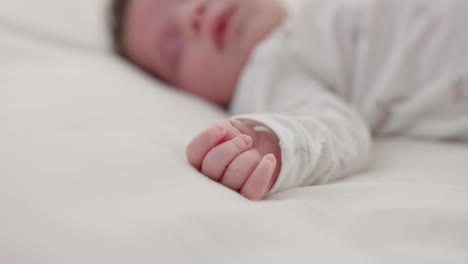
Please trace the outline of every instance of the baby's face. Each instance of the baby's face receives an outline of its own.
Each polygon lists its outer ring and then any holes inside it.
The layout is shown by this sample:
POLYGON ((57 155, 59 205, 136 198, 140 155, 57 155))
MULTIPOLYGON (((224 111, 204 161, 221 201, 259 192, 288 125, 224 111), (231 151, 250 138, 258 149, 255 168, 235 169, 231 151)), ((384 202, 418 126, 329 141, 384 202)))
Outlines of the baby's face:
POLYGON ((172 85, 195 94, 218 104, 225 105, 229 104, 239 76, 251 52, 259 41, 266 37, 281 21, 285 15, 284 9, 274 0, 130 0, 123 29, 123 41, 126 53, 130 59, 151 73, 158 76, 172 85))

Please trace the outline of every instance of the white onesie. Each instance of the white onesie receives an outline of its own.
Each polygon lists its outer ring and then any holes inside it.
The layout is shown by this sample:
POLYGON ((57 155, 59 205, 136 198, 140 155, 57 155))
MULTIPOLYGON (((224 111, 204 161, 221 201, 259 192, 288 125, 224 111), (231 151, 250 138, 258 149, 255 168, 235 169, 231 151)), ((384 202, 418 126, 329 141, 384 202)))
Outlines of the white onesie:
POLYGON ((280 139, 282 158, 282 168, 278 179, 270 193, 286 190, 295 187, 328 182, 348 175, 361 169, 367 164, 371 143, 371 135, 402 135, 437 139, 468 140, 468 0, 282 0, 289 11, 289 18, 256 48, 242 75, 230 108, 235 117, 263 125, 273 130, 280 139))

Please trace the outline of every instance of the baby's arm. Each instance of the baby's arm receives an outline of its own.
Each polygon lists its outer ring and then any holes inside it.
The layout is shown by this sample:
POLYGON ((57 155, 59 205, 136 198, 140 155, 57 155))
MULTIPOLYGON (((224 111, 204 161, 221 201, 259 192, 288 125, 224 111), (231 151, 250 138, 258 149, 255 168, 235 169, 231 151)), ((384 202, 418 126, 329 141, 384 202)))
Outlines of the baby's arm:
POLYGON ((283 88, 276 90, 276 95, 270 104, 271 113, 257 113, 244 115, 236 117, 261 123, 275 132, 280 141, 282 161, 282 167, 277 181, 270 192, 273 193, 298 187, 331 182, 352 174, 362 169, 367 165, 370 154, 371 140, 370 128, 355 108, 331 92, 309 77, 297 75, 286 80, 281 84, 283 88))
POLYGON ((254 128, 247 126, 238 120, 234 119, 225 119, 209 127, 196 136, 189 144, 187 148, 187 156, 188 160, 191 164, 205 175, 215 181, 219 182, 227 187, 240 193, 249 199, 254 200, 262 199, 270 190, 277 179, 281 166, 281 153, 278 140, 275 134, 269 130, 256 131, 254 128))
MULTIPOLYGON (((279 140, 281 151, 281 170, 275 183, 269 193, 274 193, 298 187, 331 182, 352 174, 362 169, 367 165, 370 154, 371 140, 370 128, 355 108, 342 99, 325 88, 310 76, 303 74, 296 74, 282 80, 275 80, 267 84, 275 85, 270 94, 265 94, 266 100, 262 101, 264 108, 250 114, 246 114, 234 117, 247 124, 251 122, 265 126, 275 133, 279 140)), ((243 109, 237 112, 250 112, 243 109)), ((245 100, 250 100, 246 96, 245 100)), ((264 78, 268 80, 273 78, 264 78)))

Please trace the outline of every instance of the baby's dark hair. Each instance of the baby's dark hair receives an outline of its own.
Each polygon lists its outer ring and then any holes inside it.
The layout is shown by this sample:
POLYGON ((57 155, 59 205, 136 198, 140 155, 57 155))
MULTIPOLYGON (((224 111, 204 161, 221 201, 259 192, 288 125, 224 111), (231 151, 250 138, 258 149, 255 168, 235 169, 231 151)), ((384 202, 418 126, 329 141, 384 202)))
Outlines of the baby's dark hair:
POLYGON ((110 26, 112 41, 113 48, 116 53, 121 56, 125 57, 124 49, 123 44, 123 25, 125 17, 125 13, 129 0, 111 0, 110 12, 110 26))

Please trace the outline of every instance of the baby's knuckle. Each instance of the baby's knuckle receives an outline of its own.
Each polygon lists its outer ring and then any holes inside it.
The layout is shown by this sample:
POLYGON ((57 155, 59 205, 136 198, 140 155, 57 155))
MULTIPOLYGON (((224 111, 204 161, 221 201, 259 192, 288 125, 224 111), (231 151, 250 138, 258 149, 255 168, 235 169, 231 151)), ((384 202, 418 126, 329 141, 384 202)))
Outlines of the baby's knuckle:
POLYGON ((245 136, 238 136, 232 140, 232 142, 235 148, 238 153, 244 151, 248 145, 246 141, 247 139, 246 140, 245 136))
POLYGON ((194 152, 192 148, 187 148, 186 153, 187 161, 188 159, 189 163, 195 166, 197 162, 198 158, 198 157, 195 152, 194 152))
POLYGON ((241 151, 242 147, 243 147, 243 143, 241 138, 237 137, 233 139, 232 138, 231 142, 234 147, 237 151, 241 151))

